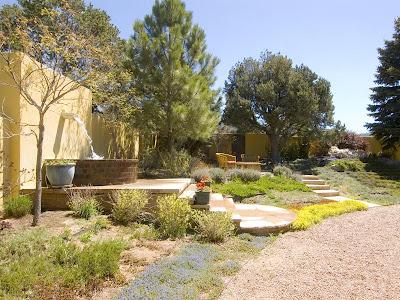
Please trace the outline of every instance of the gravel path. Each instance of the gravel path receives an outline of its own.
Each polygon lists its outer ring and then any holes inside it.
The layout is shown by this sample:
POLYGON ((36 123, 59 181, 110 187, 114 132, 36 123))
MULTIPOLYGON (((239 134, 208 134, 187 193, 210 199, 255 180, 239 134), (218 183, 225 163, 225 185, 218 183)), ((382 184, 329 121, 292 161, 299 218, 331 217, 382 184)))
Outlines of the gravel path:
POLYGON ((290 233, 285 234, 272 245, 265 249, 258 258, 250 262, 233 278, 229 281, 221 299, 228 299, 334 299, 400 299, 400 205, 395 206, 374 208, 364 212, 358 212, 329 219, 307 231, 290 233))

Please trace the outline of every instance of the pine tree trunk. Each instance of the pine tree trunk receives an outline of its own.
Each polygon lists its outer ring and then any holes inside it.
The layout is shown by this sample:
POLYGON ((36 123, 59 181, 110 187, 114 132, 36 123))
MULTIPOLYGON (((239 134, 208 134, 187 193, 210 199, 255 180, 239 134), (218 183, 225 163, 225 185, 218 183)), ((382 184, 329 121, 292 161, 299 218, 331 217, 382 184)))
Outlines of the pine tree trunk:
POLYGON ((173 129, 172 122, 172 106, 170 102, 168 103, 167 112, 167 149, 169 153, 172 153, 174 149, 173 129))
POLYGON ((32 226, 37 226, 39 223, 41 211, 42 186, 42 173, 43 153, 43 149, 44 127, 44 122, 42 113, 40 113, 39 128, 37 144, 36 170, 36 185, 34 203, 34 212, 32 226))
POLYGON ((274 134, 269 135, 270 140, 270 144, 271 158, 274 163, 279 163, 280 161, 280 147, 279 142, 280 144, 279 138, 277 134, 273 133, 274 134))

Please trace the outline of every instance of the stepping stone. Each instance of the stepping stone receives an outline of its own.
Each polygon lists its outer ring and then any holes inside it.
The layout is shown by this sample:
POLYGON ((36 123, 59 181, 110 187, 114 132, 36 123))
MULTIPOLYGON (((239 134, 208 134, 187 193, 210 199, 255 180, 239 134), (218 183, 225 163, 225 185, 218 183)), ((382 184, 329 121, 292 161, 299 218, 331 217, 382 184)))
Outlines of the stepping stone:
POLYGON ((349 200, 353 200, 349 198, 344 196, 327 196, 322 198, 325 200, 334 201, 335 201, 339 202, 349 200))
POLYGON ((307 180, 318 180, 319 178, 318 176, 314 175, 302 175, 302 179, 307 180))
POLYGON ((178 198, 186 198, 193 199, 195 194, 196 190, 197 189, 195 184, 190 184, 179 196, 178 198))
POLYGON ((296 214, 291 211, 281 208, 270 206, 251 204, 235 204, 236 208, 234 212, 237 220, 240 219, 239 232, 244 232, 256 235, 266 235, 272 233, 287 231, 292 223, 296 218, 296 214))
POLYGON ((307 184, 306 186, 313 190, 329 190, 330 188, 330 186, 325 184, 326 185, 319 185, 311 184, 307 184))
POLYGON ((227 209, 224 207, 210 207, 210 212, 227 212, 227 209))
POLYGON ((324 180, 314 179, 312 180, 308 179, 304 179, 303 178, 302 183, 306 184, 317 185, 324 185, 326 184, 324 180))
POLYGON ((335 190, 314 190, 313 192, 319 195, 324 197, 339 196, 339 191, 335 190))

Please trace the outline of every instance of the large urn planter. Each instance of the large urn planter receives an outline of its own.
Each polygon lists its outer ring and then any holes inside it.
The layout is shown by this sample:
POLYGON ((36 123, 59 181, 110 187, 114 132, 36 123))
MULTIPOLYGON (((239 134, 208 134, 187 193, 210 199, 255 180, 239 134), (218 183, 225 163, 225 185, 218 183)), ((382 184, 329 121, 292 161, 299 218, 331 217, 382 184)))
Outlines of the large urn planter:
POLYGON ((72 186, 72 182, 75 174, 75 162, 66 160, 49 160, 51 161, 46 161, 45 165, 46 169, 46 176, 49 183, 51 187, 55 188, 59 188, 72 186))

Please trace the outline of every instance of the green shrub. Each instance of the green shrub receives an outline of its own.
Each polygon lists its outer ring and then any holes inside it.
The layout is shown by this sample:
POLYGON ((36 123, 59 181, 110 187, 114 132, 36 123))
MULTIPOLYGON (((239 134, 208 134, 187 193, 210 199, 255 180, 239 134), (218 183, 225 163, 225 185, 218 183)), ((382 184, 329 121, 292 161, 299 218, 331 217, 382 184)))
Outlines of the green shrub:
POLYGON ((167 176, 174 177, 187 177, 190 173, 190 162, 192 158, 188 152, 184 150, 174 151, 172 153, 166 152, 160 154, 160 167, 165 171, 167 176))
POLYGON ((87 191, 82 190, 80 191, 76 191, 71 194, 70 199, 68 203, 69 208, 73 211, 73 214, 77 217, 82 218, 89 219, 94 216, 99 214, 101 211, 101 207, 99 203, 96 199, 94 195, 87 191))
POLYGON ((159 223, 160 227, 160 232, 162 236, 167 237, 176 238, 184 236, 188 227, 191 211, 188 201, 179 199, 176 195, 169 195, 167 196, 159 197, 157 201, 158 208, 158 212, 157 219, 159 223))
POLYGON ((289 178, 284 177, 280 176, 271 177, 267 176, 262 176, 259 180, 252 182, 243 182, 239 180, 232 181, 224 184, 213 184, 212 187, 213 191, 227 195, 236 196, 242 198, 246 198, 261 194, 266 194, 269 190, 286 191, 293 191, 297 190, 306 192, 311 190, 307 186, 302 183, 289 178))
POLYGON ((290 168, 283 166, 279 165, 275 167, 274 166, 273 173, 276 176, 282 176, 290 178, 293 174, 292 170, 290 168))
POLYGON ((12 217, 19 218, 28 214, 31 213, 32 207, 32 201, 29 196, 25 195, 20 195, 22 196, 18 196, 5 199, 4 204, 4 211, 5 217, 12 217))
POLYGON ((196 215, 195 220, 196 225, 195 229, 201 239, 205 241, 214 243, 223 242, 226 238, 232 234, 235 228, 233 222, 232 224, 231 215, 227 213, 215 212, 204 212, 196 215))
POLYGON ((222 183, 225 181, 226 177, 226 173, 223 169, 219 168, 210 168, 209 171, 210 176, 213 182, 218 183, 222 183))
POLYGON ((147 192, 139 190, 121 190, 113 193, 113 197, 114 201, 112 211, 112 217, 114 221, 120 224, 125 225, 138 221, 140 214, 148 203, 149 199, 149 196, 147 192))
POLYGON ((298 211, 296 219, 292 224, 292 228, 296 230, 304 230, 320 222, 326 218, 356 211, 367 210, 368 206, 361 202, 353 200, 346 200, 348 201, 339 202, 324 204, 318 204, 304 207, 298 211))
POLYGON ((82 249, 72 242, 64 240, 60 237, 50 237, 47 232, 42 229, 29 229, 24 232, 10 235, 0 239, 0 259, 1 263, 0 274, 0 299, 71 299, 71 289, 84 289, 88 291, 101 281, 98 280, 113 276, 118 270, 119 257, 125 246, 119 241, 111 241, 97 242, 86 246, 82 249))
POLYGON ((351 172, 355 172, 364 170, 364 166, 365 164, 359 160, 355 159, 354 160, 344 159, 340 159, 342 160, 337 160, 330 163, 329 164, 332 170, 339 172, 349 171, 351 172))
POLYGON ((211 179, 210 173, 210 169, 206 168, 202 168, 198 169, 195 169, 191 174, 191 178, 192 178, 197 182, 201 181, 201 179, 205 177, 210 177, 211 179))
POLYGON ((111 224, 108 218, 103 216, 98 218, 97 218, 94 223, 91 224, 91 231, 95 232, 93 233, 97 233, 101 230, 109 228, 111 225, 111 224))
POLYGON ((152 224, 148 225, 144 224, 134 224, 132 227, 132 233, 131 237, 134 239, 143 240, 157 240, 159 237, 159 233, 154 227, 152 224))
POLYGON ((87 280, 95 278, 105 278, 114 275, 118 271, 120 254, 124 250, 125 246, 122 241, 114 240, 98 242, 89 245, 84 248, 79 254, 77 258, 77 264, 82 277, 87 280))
POLYGON ((225 171, 223 169, 219 168, 201 168, 194 170, 191 174, 191 178, 192 178, 197 182, 199 182, 202 178, 207 177, 211 178, 211 180, 215 183, 221 183, 225 181, 226 175, 225 171))
POLYGON ((249 169, 231 169, 226 172, 226 176, 228 180, 232 181, 235 180, 240 180, 244 182, 248 182, 255 181, 259 180, 261 176, 261 172, 255 170, 249 169))

